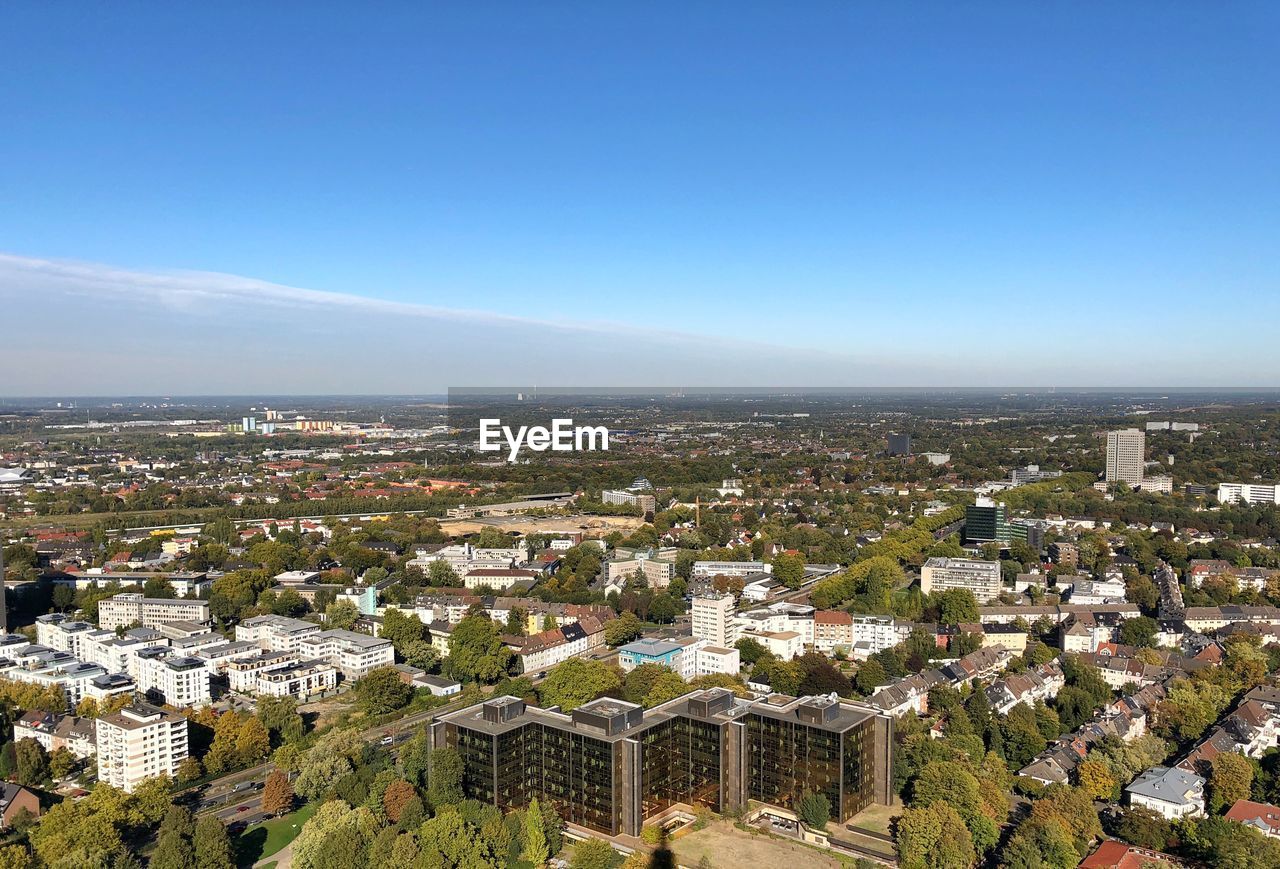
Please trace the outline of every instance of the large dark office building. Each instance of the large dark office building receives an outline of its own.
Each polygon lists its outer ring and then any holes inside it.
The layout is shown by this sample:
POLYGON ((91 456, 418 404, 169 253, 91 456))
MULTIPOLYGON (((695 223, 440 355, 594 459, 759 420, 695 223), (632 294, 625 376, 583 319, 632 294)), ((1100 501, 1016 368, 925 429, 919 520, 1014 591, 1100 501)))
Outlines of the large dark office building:
POLYGON ((903 433, 890 433, 887 437, 887 452, 889 456, 911 456, 911 438, 909 434, 903 433))
POLYGON ((759 701, 742 700, 726 689, 710 689, 690 694, 647 711, 635 704, 607 698, 590 702, 568 713, 529 706, 515 697, 496 698, 443 717, 432 728, 434 747, 455 747, 463 758, 465 795, 507 809, 525 806, 534 798, 553 803, 566 822, 611 835, 638 835, 644 822, 678 805, 724 811, 754 800, 790 810, 807 790, 826 794, 836 820, 842 822, 871 803, 891 801, 892 719, 872 708, 827 697, 794 698, 778 695, 759 701))

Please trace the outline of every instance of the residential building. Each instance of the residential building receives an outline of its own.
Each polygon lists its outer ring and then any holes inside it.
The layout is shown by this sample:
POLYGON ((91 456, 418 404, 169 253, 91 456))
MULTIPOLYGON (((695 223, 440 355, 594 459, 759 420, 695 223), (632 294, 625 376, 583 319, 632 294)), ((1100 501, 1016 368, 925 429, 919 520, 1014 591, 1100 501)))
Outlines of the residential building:
POLYGON ((235 633, 236 641, 253 643, 263 650, 277 652, 297 652, 303 640, 320 633, 322 629, 316 623, 275 615, 263 615, 248 618, 236 626, 235 633))
POLYGON ((676 576, 676 565, 674 556, 666 556, 642 551, 628 558, 616 558, 605 562, 603 568, 606 585, 622 586, 639 574, 642 578, 649 588, 665 589, 676 576))
POLYGON ((462 754, 464 795, 507 811, 525 806, 533 799, 555 804, 565 822, 604 834, 638 836, 644 823, 662 821, 679 803, 718 812, 740 809, 753 799, 791 813, 801 795, 812 790, 827 796, 838 824, 872 803, 888 804, 892 798, 892 720, 867 706, 825 697, 792 698, 779 695, 756 701, 741 699, 725 688, 695 692, 648 710, 625 701, 606 698, 589 702, 567 714, 529 706, 516 697, 496 698, 441 717, 431 727, 433 746, 454 748, 462 754))
POLYGON ((1280 505, 1280 486, 1273 484, 1222 483, 1218 486, 1217 499, 1221 504, 1231 504, 1243 502, 1249 504, 1280 505))
POLYGON ((139 651, 137 671, 134 675, 138 689, 151 702, 178 708, 193 708, 211 703, 210 672, 204 661, 198 658, 178 654, 168 647, 152 647, 139 651))
POLYGON ((338 671, 336 667, 324 660, 309 660, 294 662, 280 668, 265 670, 257 674, 256 685, 252 693, 265 696, 280 697, 290 696, 304 702, 313 697, 336 688, 338 680, 338 671))
MULTIPOLYGON (((1091 605, 1121 603, 1127 602, 1126 592, 1126 586, 1123 580, 1098 580, 1086 578, 1076 578, 1070 583, 1067 598, 1073 605, 1091 605)), ((1059 587, 1061 593, 1061 581, 1059 587)))
POLYGON ((706 640, 719 647, 733 647, 737 641, 738 635, 734 619, 735 603, 732 595, 727 594, 720 596, 694 597, 691 609, 692 634, 706 640))
POLYGON ((586 617, 579 621, 525 637, 508 639, 508 646, 514 650, 521 665, 521 672, 526 673, 542 672, 569 658, 583 655, 601 648, 605 645, 604 624, 592 617, 586 617))
POLYGON ((932 557, 927 560, 921 569, 921 592, 925 594, 953 589, 964 589, 972 592, 979 603, 987 603, 997 598, 1001 590, 1001 577, 999 562, 941 557, 932 557))
POLYGON ((467 571, 463 577, 464 586, 469 589, 478 589, 505 590, 517 586, 532 587, 541 576, 540 571, 511 568, 476 568, 467 571))
POLYGON ((798 634, 801 654, 806 647, 813 646, 815 638, 815 609, 811 606, 786 602, 778 602, 767 607, 746 611, 739 614, 735 618, 738 636, 744 636, 747 632, 762 633, 781 633, 792 632, 798 634))
POLYGON ((1125 790, 1131 806, 1149 808, 1168 820, 1199 816, 1205 813, 1205 790, 1206 780, 1202 777, 1181 769, 1159 766, 1154 766, 1138 776, 1125 790))
POLYGON ((225 669, 230 689, 235 693, 250 694, 257 694, 259 678, 262 674, 291 667, 298 663, 297 657, 291 652, 262 652, 254 657, 234 660, 227 663, 225 669))
MULTIPOLYGON (((849 651, 854 660, 863 660, 879 652, 893 647, 904 641, 910 634, 912 627, 910 622, 900 622, 890 616, 851 614, 852 645, 849 651)), ((815 615, 815 646, 817 628, 815 615)))
POLYGON ((64 747, 78 758, 85 759, 96 753, 96 723, 95 719, 37 711, 30 711, 25 713, 13 723, 13 738, 15 742, 25 738, 33 739, 49 753, 64 747))
POLYGON ((11 828, 15 820, 20 814, 25 812, 30 818, 37 818, 42 814, 40 801, 37 795, 30 790, 17 784, 5 781, 0 783, 0 828, 5 829, 11 828))
POLYGON ((394 650, 390 640, 346 630, 336 629, 319 632, 306 637, 299 642, 298 651, 301 657, 311 659, 323 659, 338 668, 345 679, 357 680, 377 668, 394 664, 394 650))
POLYGON ((814 648, 828 655, 839 649, 847 654, 853 648, 854 639, 853 616, 848 612, 832 610, 819 610, 814 613, 814 648))
POLYGON ((781 660, 790 660, 804 654, 804 644, 802 635, 794 631, 774 631, 758 629, 743 629, 740 634, 740 639, 752 639, 775 657, 781 660))
POLYGON ((189 621, 208 624, 211 619, 208 601, 158 598, 146 598, 142 593, 121 593, 99 602, 99 624, 102 629, 109 630, 136 625, 154 629, 164 622, 177 621, 189 621))
POLYGON ((1005 715, 1021 702, 1033 707, 1036 701, 1051 701, 1064 686, 1065 680, 1061 666, 1056 660, 1028 670, 1022 673, 1008 675, 995 682, 985 690, 992 711, 998 715, 1005 715))
POLYGON ((1176 858, 1162 852, 1136 846, 1114 840, 1107 839, 1102 842, 1095 851, 1079 864, 1079 869, 1180 869, 1187 864, 1176 858))
POLYGON ((1108 432, 1106 439, 1106 457, 1105 480, 1109 483, 1123 482, 1136 488, 1143 479, 1145 452, 1145 433, 1138 429, 1131 428, 1108 432))
POLYGON ((645 514, 656 512, 656 499, 654 495, 646 492, 635 492, 627 490, 603 490, 601 501, 606 504, 638 506, 645 514))
POLYGON ((98 781, 131 793, 142 781, 156 776, 175 777, 179 765, 188 755, 188 723, 185 717, 144 703, 137 703, 98 719, 97 736, 98 781))
POLYGON ((432 695, 437 697, 450 696, 460 693, 462 689, 461 683, 455 680, 440 676, 428 674, 423 674, 415 677, 412 683, 416 686, 426 687, 432 695))
POLYGON ((1264 803, 1260 803, 1245 799, 1240 799, 1235 802, 1225 815, 1228 820, 1232 820, 1254 828, 1265 835, 1272 838, 1280 838, 1280 807, 1264 803))

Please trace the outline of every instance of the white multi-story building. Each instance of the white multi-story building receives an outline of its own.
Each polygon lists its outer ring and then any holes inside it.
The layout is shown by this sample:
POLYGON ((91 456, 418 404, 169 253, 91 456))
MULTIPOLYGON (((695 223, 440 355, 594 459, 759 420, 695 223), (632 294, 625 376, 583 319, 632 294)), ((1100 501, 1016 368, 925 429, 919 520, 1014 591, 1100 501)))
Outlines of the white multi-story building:
POLYGON ((852 641, 851 656, 856 660, 863 660, 879 652, 893 647, 905 641, 910 634, 912 626, 907 622, 898 622, 891 616, 853 614, 851 618, 852 641))
POLYGON ((737 676, 741 669, 740 652, 735 648, 725 648, 707 644, 698 649, 696 655, 696 669, 694 676, 721 674, 737 676))
POLYGON ((717 577, 715 576, 744 577, 757 573, 771 574, 773 565, 763 562, 712 561, 695 561, 692 567, 691 577, 695 579, 717 577))
POLYGON ((336 666, 347 679, 359 679, 374 669, 394 664, 394 650, 390 640, 345 630, 328 630, 306 637, 299 645, 299 653, 303 658, 322 659, 336 666))
POLYGON ((98 719, 97 734, 98 781, 130 793, 144 780, 158 776, 175 777, 180 763, 188 756, 188 723, 185 717, 142 703, 137 703, 98 719))
POLYGON ((779 660, 790 660, 803 654, 804 650, 804 644, 801 635, 794 631, 773 631, 750 629, 744 629, 741 633, 740 639, 751 639, 758 643, 779 660))
POLYGON ((463 577, 464 586, 469 589, 505 590, 520 582, 535 582, 541 575, 538 571, 512 568, 496 568, 487 567, 470 569, 463 577))
POLYGON ((102 629, 111 630, 136 624, 153 629, 166 621, 189 621, 207 624, 211 620, 208 601, 159 598, 147 598, 140 593, 122 593, 99 602, 99 624, 102 629))
POLYGON ((1168 475, 1154 475, 1152 476, 1144 476, 1137 486, 1140 491, 1163 494, 1171 494, 1173 490, 1173 478, 1168 475))
POLYGON ((224 675, 229 662, 240 660, 246 660, 260 654, 262 650, 256 644, 244 641, 236 641, 206 648, 195 652, 193 656, 203 661, 212 675, 224 675))
POLYGON ((320 660, 298 662, 285 667, 260 673, 257 678, 254 694, 278 697, 291 696, 303 701, 336 687, 338 679, 338 671, 333 665, 320 660))
POLYGON ((38 616, 36 620, 36 642, 47 647, 72 654, 77 657, 83 657, 82 640, 86 635, 95 632, 94 626, 86 622, 73 620, 64 615, 55 613, 38 616))
POLYGON ((89 718, 80 718, 72 715, 56 714, 38 711, 29 711, 13 722, 14 742, 30 737, 50 753, 59 748, 65 748, 78 758, 85 759, 96 753, 96 720, 89 718))
POLYGON ((225 669, 230 689, 235 693, 256 694, 259 677, 264 673, 282 669, 295 665, 298 661, 294 654, 287 652, 263 652, 256 657, 234 660, 227 663, 225 669))
POLYGON ((280 652, 297 652, 304 640, 321 632, 321 627, 314 623, 277 615, 262 615, 248 618, 236 626, 236 641, 252 642, 265 651, 280 652))
POLYGON ((1121 580, 1099 580, 1084 578, 1077 578, 1070 585, 1069 602, 1074 605, 1097 605, 1127 602, 1125 583, 1121 580))
POLYGON ((749 632, 762 633, 794 633, 798 635, 802 654, 805 647, 812 646, 815 640, 815 607, 785 602, 779 602, 765 608, 750 610, 739 614, 736 618, 739 638, 749 632))
POLYGON ((1107 432, 1105 481, 1109 483, 1124 482, 1133 487, 1137 487, 1141 482, 1143 477, 1145 454, 1145 434, 1142 430, 1131 428, 1107 432))
POLYGON ((693 635, 708 640, 712 645, 720 647, 732 647, 737 641, 737 630, 734 620, 735 603, 732 595, 727 594, 719 597, 694 597, 691 609, 692 631, 693 635))
POLYGON ((1280 505, 1280 486, 1273 484, 1221 483, 1218 488, 1217 499, 1220 503, 1229 504, 1240 502, 1251 504, 1280 505))
POLYGON ((953 589, 964 589, 972 592, 978 603, 987 603, 997 598, 1001 590, 1001 575, 999 562, 941 557, 932 557, 927 560, 921 569, 921 592, 925 594, 953 589))
POLYGON ((138 652, 136 679, 139 691, 143 693, 153 702, 179 708, 191 708, 210 704, 212 700, 210 689, 210 671, 203 660, 177 654, 171 649, 163 647, 152 647, 138 652))
POLYGON ((1144 772, 1125 789, 1131 806, 1149 808, 1168 820, 1199 816, 1205 814, 1205 790, 1206 780, 1200 776, 1175 767, 1155 766, 1144 772))
POLYGON ((62 689, 70 706, 74 706, 87 696, 88 687, 93 680, 106 674, 106 670, 98 665, 83 662, 68 653, 41 646, 32 646, 16 660, 8 659, 0 662, 0 678, 36 685, 44 688, 55 686, 62 689))

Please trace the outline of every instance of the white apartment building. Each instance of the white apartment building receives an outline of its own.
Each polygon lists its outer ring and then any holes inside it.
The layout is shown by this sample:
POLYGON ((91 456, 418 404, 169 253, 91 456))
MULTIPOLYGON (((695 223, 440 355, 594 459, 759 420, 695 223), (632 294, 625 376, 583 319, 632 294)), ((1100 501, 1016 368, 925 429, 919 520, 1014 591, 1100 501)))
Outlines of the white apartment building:
POLYGON ((737 676, 741 669, 740 652, 735 648, 725 648, 707 644, 698 649, 696 655, 696 665, 694 676, 721 674, 737 676))
POLYGON ((463 577, 464 586, 469 589, 505 590, 520 582, 535 582, 541 575, 538 571, 512 568, 500 568, 484 567, 468 570, 463 577))
POLYGON ((1173 490, 1173 478, 1168 475, 1155 475, 1151 476, 1144 476, 1138 484, 1137 488, 1142 491, 1161 494, 1171 494, 1173 490))
POLYGON ((739 637, 744 636, 747 632, 768 633, 794 633, 798 635, 802 654, 805 647, 812 646, 815 640, 815 607, 785 602, 778 602, 766 608, 750 610, 739 614, 736 619, 739 637))
POLYGON ((322 659, 336 666, 347 679, 359 679, 374 669, 394 664, 394 651, 390 640, 345 630, 328 630, 306 637, 299 645, 299 653, 303 658, 322 659))
POLYGON ((249 618, 237 625, 235 635, 237 641, 253 643, 265 651, 280 652, 297 652, 303 640, 321 632, 321 627, 314 623, 277 615, 263 615, 249 618))
POLYGON ((694 636, 705 639, 715 646, 725 648, 732 647, 737 641, 737 630, 734 620, 735 603, 732 595, 727 594, 719 597, 694 597, 691 609, 692 631, 694 636))
POLYGON ((11 658, 22 653, 33 644, 25 636, 18 634, 0 634, 0 658, 11 658))
POLYGON ((1280 505, 1280 486, 1273 484, 1221 483, 1218 488, 1217 499, 1221 504, 1232 504, 1240 502, 1251 504, 1280 505))
POLYGON ((210 689, 210 672, 202 659, 176 654, 173 650, 163 647, 151 647, 138 653, 136 678, 138 689, 152 702, 179 708, 192 708, 210 704, 212 700, 210 689))
POLYGON ((909 622, 898 622, 891 615, 851 615, 852 644, 851 655, 855 660, 864 660, 872 655, 893 647, 905 641, 910 634, 912 626, 909 622))
POLYGON ((1124 482, 1133 487, 1137 487, 1141 482, 1143 477, 1145 454, 1145 434, 1142 430, 1131 428, 1108 432, 1106 442, 1106 456, 1105 479, 1107 483, 1124 482))
POLYGON ((762 573, 771 574, 772 565, 764 562, 710 561, 695 561, 692 567, 691 574, 692 578, 711 578, 717 576, 744 577, 754 573, 762 573))
POLYGON ((211 675, 224 675, 229 662, 240 660, 246 660, 260 654, 261 650, 256 644, 242 641, 236 641, 202 649, 196 652, 193 656, 203 661, 211 675))
POLYGON ((312 697, 334 689, 338 681, 338 670, 326 661, 313 660, 295 663, 279 669, 265 671, 258 674, 254 694, 277 697, 291 696, 301 701, 305 701, 312 697))
POLYGON ((36 642, 47 647, 72 654, 78 657, 83 657, 82 639, 85 635, 95 632, 94 626, 86 622, 73 620, 62 614, 46 614, 36 618, 36 642))
POLYGON ((972 592, 979 604, 990 602, 999 596, 1001 589, 1001 577, 999 562, 941 557, 934 557, 927 560, 921 570, 921 592, 925 594, 953 589, 964 589, 972 592))
POLYGON ((606 585, 622 585, 638 573, 643 576, 648 587, 660 589, 668 587, 676 575, 676 565, 674 559, 662 558, 635 557, 635 558, 606 561, 603 565, 606 585))
POLYGON ((751 639, 758 643, 780 660, 790 660, 803 654, 804 650, 804 644, 801 635, 794 631, 773 631, 750 629, 744 629, 741 633, 741 639, 751 639))
POLYGON ((1069 603, 1076 605, 1096 605, 1127 602, 1125 583, 1121 580, 1097 580, 1084 578, 1075 580, 1070 584, 1069 603))
POLYGON ((157 776, 175 777, 180 763, 188 756, 188 723, 184 717, 144 703, 137 703, 98 719, 97 733, 98 781, 130 793, 144 780, 157 776))
POLYGON ((647 512, 656 512, 656 498, 653 494, 638 493, 625 490, 602 490, 602 503, 608 504, 637 506, 647 512))
POLYGON ((100 666, 83 662, 68 653, 33 645, 16 661, 9 659, 0 662, 0 678, 45 687, 56 686, 62 689, 70 706, 74 706, 87 696, 90 685, 94 679, 107 675, 106 670, 100 666))
POLYGON ((137 624, 152 629, 167 621, 189 621, 207 624, 211 620, 208 601, 159 598, 146 598, 140 593, 122 593, 99 602, 99 626, 108 631, 137 624))
POLYGON ((290 652, 263 652, 255 657, 230 661, 225 666, 229 687, 233 692, 247 694, 256 694, 259 677, 264 673, 289 667, 297 664, 297 658, 290 652))

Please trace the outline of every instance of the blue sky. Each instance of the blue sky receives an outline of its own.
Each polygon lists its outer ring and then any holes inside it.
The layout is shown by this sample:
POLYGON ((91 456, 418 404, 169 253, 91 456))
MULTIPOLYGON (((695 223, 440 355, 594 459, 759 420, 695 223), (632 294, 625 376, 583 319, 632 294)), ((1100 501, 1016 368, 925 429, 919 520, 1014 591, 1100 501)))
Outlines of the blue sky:
POLYGON ((1215 332, 1254 332, 1280 314, 1280 78, 1274 60, 1280 8, 1268 3, 1092 3, 530 4, 23 4, 0 8, 0 299, 11 313, 46 325, 58 313, 66 359, 50 370, 18 370, 48 339, 25 334, 0 354, 0 394, 258 390, 266 367, 301 392, 349 382, 358 391, 431 391, 456 383, 513 382, 512 370, 569 384, 1056 385, 1276 385, 1280 342, 1221 348, 1215 332), (368 359, 358 374, 331 348, 359 342, 400 360, 395 366, 368 359), (119 328, 146 331, 94 356, 80 345, 119 328), (269 289, 273 285, 377 300, 369 305, 269 289), (248 299, 224 292, 239 279, 258 281, 248 299), (502 347, 477 355, 477 332, 502 347))

